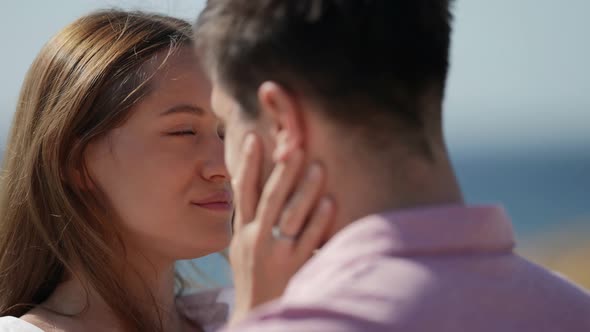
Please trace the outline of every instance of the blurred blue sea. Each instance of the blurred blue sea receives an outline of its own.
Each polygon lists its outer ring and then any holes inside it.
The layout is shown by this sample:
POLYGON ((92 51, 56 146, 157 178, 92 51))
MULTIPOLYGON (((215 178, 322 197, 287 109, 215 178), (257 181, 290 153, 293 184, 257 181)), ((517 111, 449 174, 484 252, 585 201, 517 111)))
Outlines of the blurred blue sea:
POLYGON ((522 239, 559 228, 580 227, 590 223, 590 151, 576 150, 563 150, 543 152, 535 151, 516 152, 499 155, 491 154, 486 156, 482 152, 480 156, 469 155, 463 156, 459 155, 454 158, 455 167, 467 201, 471 203, 502 203, 512 218, 518 239, 522 239))

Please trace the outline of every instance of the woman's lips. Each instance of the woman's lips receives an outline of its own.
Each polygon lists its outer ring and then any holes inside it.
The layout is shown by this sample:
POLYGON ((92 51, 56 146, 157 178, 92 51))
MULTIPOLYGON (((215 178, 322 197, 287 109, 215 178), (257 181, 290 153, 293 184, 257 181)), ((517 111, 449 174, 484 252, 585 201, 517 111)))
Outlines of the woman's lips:
POLYGON ((225 191, 221 191, 207 197, 201 200, 191 202, 191 204, 207 209, 217 211, 229 211, 233 208, 232 203, 232 196, 230 192, 225 191))
POLYGON ((193 204, 198 206, 204 208, 217 211, 230 211, 232 208, 232 204, 228 202, 211 202, 207 203, 193 203, 193 204))

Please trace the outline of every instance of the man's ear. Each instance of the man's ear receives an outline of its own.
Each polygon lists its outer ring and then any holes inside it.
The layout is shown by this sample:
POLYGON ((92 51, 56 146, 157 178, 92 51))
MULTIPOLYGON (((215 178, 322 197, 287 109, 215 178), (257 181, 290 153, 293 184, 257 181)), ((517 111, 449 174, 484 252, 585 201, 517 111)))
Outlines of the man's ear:
POLYGON ((302 110, 300 104, 295 97, 278 84, 274 82, 265 82, 258 88, 258 98, 261 114, 262 116, 266 117, 270 125, 271 136, 276 142, 272 158, 274 162, 282 161, 293 151, 301 146, 304 134, 302 110))

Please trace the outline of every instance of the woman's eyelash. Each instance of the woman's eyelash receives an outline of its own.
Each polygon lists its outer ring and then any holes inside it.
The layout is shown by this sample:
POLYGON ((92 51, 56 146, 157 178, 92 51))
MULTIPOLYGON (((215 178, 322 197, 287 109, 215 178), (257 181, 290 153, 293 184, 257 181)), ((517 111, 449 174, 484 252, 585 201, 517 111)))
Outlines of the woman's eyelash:
POLYGON ((196 132, 192 130, 183 130, 181 131, 171 132, 170 135, 175 136, 181 136, 192 135, 196 135, 196 132))

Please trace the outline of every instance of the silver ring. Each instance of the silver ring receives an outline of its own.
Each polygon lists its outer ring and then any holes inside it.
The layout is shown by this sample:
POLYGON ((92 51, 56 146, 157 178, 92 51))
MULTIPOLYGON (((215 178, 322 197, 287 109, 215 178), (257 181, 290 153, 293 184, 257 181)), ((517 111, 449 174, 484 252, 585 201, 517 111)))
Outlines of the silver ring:
POLYGON ((279 226, 280 225, 274 225, 272 228, 272 237, 277 240, 281 240, 294 241, 297 239, 297 236, 294 236, 286 235, 283 233, 282 232, 279 226))

